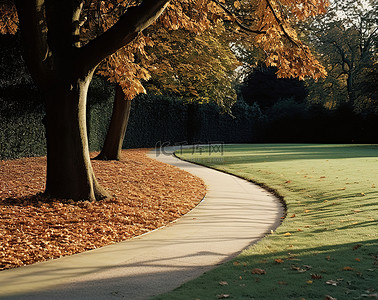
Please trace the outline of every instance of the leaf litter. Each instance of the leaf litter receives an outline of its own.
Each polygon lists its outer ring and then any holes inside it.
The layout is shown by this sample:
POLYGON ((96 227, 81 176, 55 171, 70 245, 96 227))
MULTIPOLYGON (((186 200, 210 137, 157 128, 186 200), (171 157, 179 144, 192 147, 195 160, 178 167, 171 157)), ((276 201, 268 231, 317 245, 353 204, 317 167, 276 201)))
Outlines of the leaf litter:
POLYGON ((92 161, 98 182, 113 194, 113 198, 95 202, 48 199, 42 193, 45 187, 46 157, 33 157, 14 160, 0 161, 0 270, 8 269, 86 251, 135 237, 168 224, 190 211, 202 200, 206 192, 206 188, 202 180, 178 168, 157 161, 147 157, 147 149, 122 150, 122 161, 92 161))

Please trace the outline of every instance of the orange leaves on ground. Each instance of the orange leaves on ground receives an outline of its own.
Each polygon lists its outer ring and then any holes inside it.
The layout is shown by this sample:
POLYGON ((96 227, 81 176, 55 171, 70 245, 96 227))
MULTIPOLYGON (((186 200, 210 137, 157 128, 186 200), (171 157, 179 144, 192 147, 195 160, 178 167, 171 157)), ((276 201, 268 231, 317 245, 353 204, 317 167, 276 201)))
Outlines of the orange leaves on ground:
POLYGON ((93 167, 100 183, 113 194, 115 198, 96 202, 85 202, 62 201, 44 198, 41 194, 45 186, 46 158, 41 157, 4 161, 0 161, 0 207, 2 213, 0 217, 0 269, 7 269, 85 251, 124 240, 160 227, 178 218, 192 209, 204 197, 205 187, 201 180, 177 168, 149 159, 145 154, 146 150, 124 150, 122 154, 124 161, 93 161, 93 167))

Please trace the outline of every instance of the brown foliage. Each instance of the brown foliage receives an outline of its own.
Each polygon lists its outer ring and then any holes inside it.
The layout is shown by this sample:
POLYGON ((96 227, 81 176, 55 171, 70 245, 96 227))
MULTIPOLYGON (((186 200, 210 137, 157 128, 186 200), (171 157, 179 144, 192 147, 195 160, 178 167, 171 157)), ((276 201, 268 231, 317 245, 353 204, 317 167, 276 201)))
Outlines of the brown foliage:
POLYGON ((123 161, 92 161, 97 178, 103 186, 114 194, 112 199, 95 202, 84 201, 76 203, 69 200, 46 199, 41 193, 44 189, 45 181, 46 157, 27 158, 5 161, 0 161, 0 269, 7 269, 81 252, 128 239, 165 225, 185 214, 198 204, 205 194, 205 185, 200 179, 175 167, 158 162, 147 157, 146 150, 124 150, 122 153, 123 161))

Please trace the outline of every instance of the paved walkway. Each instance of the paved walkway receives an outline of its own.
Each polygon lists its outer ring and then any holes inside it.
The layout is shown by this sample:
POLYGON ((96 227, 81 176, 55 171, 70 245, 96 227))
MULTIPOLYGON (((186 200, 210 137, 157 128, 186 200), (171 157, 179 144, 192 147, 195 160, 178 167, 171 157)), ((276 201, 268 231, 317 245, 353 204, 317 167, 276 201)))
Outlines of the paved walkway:
POLYGON ((164 162, 175 165, 203 179, 208 186, 208 193, 205 198, 196 208, 173 224, 134 239, 67 257, 0 272, 0 299, 7 299, 115 299, 119 298, 130 299, 148 299, 155 295, 169 291, 194 278, 218 264, 230 258, 261 238, 272 229, 278 226, 283 209, 278 200, 262 189, 248 182, 227 174, 178 160, 171 155, 151 154, 152 157, 164 162))

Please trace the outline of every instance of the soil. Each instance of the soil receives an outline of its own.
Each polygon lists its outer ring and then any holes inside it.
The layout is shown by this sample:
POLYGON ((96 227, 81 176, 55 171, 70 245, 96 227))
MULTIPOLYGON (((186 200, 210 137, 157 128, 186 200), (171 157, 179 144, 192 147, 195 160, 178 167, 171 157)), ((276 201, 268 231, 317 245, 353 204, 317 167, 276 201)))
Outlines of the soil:
MULTIPOLYGON (((178 168, 148 158, 146 149, 122 150, 122 161, 92 161, 94 170, 100 184, 112 194, 113 198, 95 202, 52 199, 47 198, 42 194, 45 186, 46 157, 37 157, 0 161, 0 270, 8 269, 77 253, 129 239, 166 225, 190 211, 202 200, 206 192, 206 188, 202 180, 178 168)), ((92 153, 93 157, 98 153, 92 153)))

